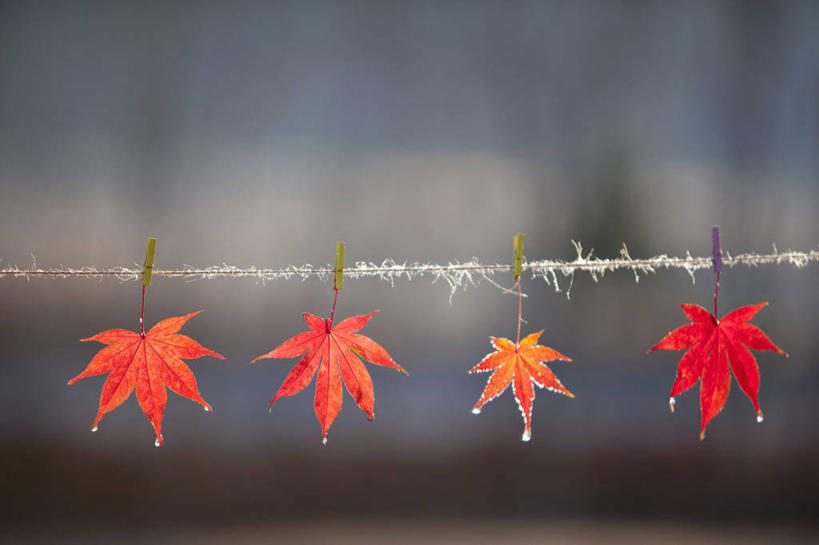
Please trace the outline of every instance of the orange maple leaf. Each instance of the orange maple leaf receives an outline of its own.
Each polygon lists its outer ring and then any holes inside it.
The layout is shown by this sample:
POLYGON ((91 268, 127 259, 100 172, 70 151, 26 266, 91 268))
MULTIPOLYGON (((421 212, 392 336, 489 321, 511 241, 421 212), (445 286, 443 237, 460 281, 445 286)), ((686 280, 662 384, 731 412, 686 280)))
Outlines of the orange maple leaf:
POLYGON ((188 315, 169 318, 159 322, 144 335, 123 329, 111 329, 81 341, 96 341, 109 345, 98 352, 84 371, 69 381, 68 386, 86 377, 110 373, 102 388, 98 413, 92 425, 92 431, 97 431, 98 425, 104 414, 113 410, 123 403, 135 389, 140 406, 155 430, 157 447, 163 443, 161 424, 167 397, 166 386, 180 395, 201 404, 207 412, 212 409, 200 395, 193 373, 182 360, 202 357, 208 355, 224 359, 220 354, 205 348, 189 337, 177 333, 188 320, 201 311, 197 311, 188 315))
POLYGON ((503 393, 510 384, 522 414, 525 426, 522 436, 522 441, 529 441, 531 437, 531 425, 532 411, 535 394, 533 384, 574 398, 573 394, 565 388, 549 368, 540 362, 558 360, 571 361, 571 359, 550 348, 536 344, 544 330, 526 336, 518 345, 505 338, 490 337, 492 343, 496 349, 468 372, 473 373, 494 371, 487 384, 481 397, 473 409, 473 413, 479 414, 482 406, 503 393))
POLYGON ((304 355, 287 376, 270 403, 270 409, 278 398, 297 394, 311 383, 313 376, 317 374, 314 402, 315 413, 322 427, 322 436, 325 443, 327 433, 341 408, 343 395, 341 384, 343 380, 347 390, 370 419, 374 419, 374 392, 371 378, 360 357, 376 365, 392 368, 407 374, 403 368, 394 362, 386 350, 370 338, 355 333, 363 328, 377 311, 367 315, 353 316, 340 322, 333 328, 332 321, 305 312, 303 316, 310 329, 287 340, 271 351, 254 359, 251 363, 264 358, 289 358, 304 355))
POLYGON ((692 323, 682 326, 667 334, 658 344, 651 348, 649 352, 657 349, 678 350, 688 349, 679 361, 676 378, 672 388, 669 402, 671 411, 674 411, 675 397, 689 389, 702 379, 700 400, 702 417, 700 439, 704 439, 707 425, 722 409, 729 394, 731 379, 729 364, 740 387, 749 398, 757 412, 759 422, 764 417, 758 403, 760 376, 757 361, 748 348, 756 350, 769 350, 785 355, 757 326, 748 323, 766 303, 740 307, 720 319, 700 305, 682 304, 681 308, 692 323))

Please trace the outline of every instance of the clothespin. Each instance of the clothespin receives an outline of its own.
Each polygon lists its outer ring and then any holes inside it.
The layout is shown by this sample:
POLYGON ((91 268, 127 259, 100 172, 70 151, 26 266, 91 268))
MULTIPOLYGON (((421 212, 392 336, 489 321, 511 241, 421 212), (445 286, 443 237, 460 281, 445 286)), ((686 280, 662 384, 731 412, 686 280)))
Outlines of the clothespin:
POLYGON ((722 255, 720 241, 720 228, 718 224, 712 227, 712 255, 714 272, 719 274, 722 270, 722 255))
POLYGON ((334 273, 334 290, 338 291, 343 288, 343 280, 344 258, 345 245, 344 242, 338 242, 336 246, 336 255, 334 273))
POLYGON ((143 286, 145 287, 150 286, 156 245, 156 238, 148 238, 147 241, 146 256, 144 264, 143 281, 143 286))
POLYGON ((514 238, 513 270, 513 277, 515 281, 518 281, 522 273, 522 261, 524 250, 524 233, 518 233, 514 238))

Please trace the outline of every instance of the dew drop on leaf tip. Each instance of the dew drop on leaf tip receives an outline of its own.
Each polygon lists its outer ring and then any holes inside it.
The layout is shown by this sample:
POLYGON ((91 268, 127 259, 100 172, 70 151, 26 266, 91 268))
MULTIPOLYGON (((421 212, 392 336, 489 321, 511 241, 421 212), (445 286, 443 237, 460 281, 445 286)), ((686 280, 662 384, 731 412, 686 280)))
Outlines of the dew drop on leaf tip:
POLYGON ((325 437, 323 437, 322 442, 323 445, 326 445, 327 443, 327 438, 325 437))
POLYGON ((481 409, 479 408, 473 408, 472 411, 473 414, 479 414, 481 413, 481 409))
POLYGON ((99 426, 94 426, 90 431, 93 433, 97 432, 99 428, 97 427, 99 426))
POLYGON ((211 412, 211 408, 207 406, 205 406, 204 409, 205 412, 211 412))
POLYGON ((522 435, 522 441, 527 442, 529 442, 531 439, 531 432, 527 430, 528 431, 524 431, 522 435))
POLYGON ((756 420, 758 423, 762 423, 764 421, 764 417, 762 415, 758 415, 756 418, 756 420))
POLYGON ((156 448, 157 447, 160 447, 161 445, 160 441, 158 440, 160 439, 156 439, 154 444, 156 448))

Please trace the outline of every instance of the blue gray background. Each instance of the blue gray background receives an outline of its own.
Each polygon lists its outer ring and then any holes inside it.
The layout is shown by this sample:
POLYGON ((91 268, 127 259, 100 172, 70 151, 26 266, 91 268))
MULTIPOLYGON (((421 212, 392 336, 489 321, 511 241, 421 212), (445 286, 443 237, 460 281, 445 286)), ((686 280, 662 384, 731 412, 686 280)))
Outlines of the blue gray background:
MULTIPOLYGON (((710 225, 722 224, 724 249, 734 252, 817 248, 819 229, 819 10, 814 2, 133 2, 0 3, 0 257, 4 266, 130 266, 142 261, 146 236, 158 237, 157 267, 229 265, 271 267, 332 262, 335 241, 346 240, 348 260, 510 261, 513 234, 525 231, 527 258, 574 258, 571 238, 609 258, 626 242, 632 256, 710 254, 710 225)), ((485 282, 449 298, 447 286, 418 281, 347 280, 340 302, 340 316, 382 310, 363 331, 382 343, 411 376, 373 367, 377 419, 371 424, 348 397, 324 447, 309 392, 279 401, 270 415, 266 406, 294 361, 247 362, 303 329, 302 311, 328 315, 333 292, 321 281, 181 280, 158 278, 149 291, 146 322, 203 309, 184 331, 227 357, 190 362, 213 414, 171 393, 164 423, 166 445, 159 450, 134 398, 104 418, 98 434, 89 433, 103 379, 66 386, 99 348, 76 340, 110 327, 138 328, 139 285, 115 280, 0 279, 0 539, 91 542, 192 539, 301 542, 534 540, 632 542, 645 535, 677 542, 703 527, 711 540, 758 539, 786 527, 792 541, 812 538, 819 496, 817 268, 736 268, 723 274, 721 309, 770 300, 756 321, 791 357, 761 353, 763 425, 736 386, 704 442, 698 442, 698 393, 683 395, 672 418, 666 404, 679 354, 644 351, 685 319, 677 303, 711 304, 711 273, 664 272, 635 281, 630 273, 575 277, 571 300, 539 280, 525 279, 524 333, 545 328, 543 342, 575 359, 552 367, 577 399, 537 392, 532 443, 519 442, 522 423, 510 392, 471 415, 486 378, 465 373, 490 350, 488 335, 514 336, 516 301, 485 282)))

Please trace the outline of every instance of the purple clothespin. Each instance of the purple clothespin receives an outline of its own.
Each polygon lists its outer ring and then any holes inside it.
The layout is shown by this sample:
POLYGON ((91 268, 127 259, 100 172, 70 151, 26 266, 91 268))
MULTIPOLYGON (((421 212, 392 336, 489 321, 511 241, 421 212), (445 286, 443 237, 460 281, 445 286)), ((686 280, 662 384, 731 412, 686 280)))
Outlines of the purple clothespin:
POLYGON ((719 274, 722 270, 722 255, 720 243, 720 238, 719 225, 715 225, 712 229, 712 240, 713 242, 712 253, 714 272, 719 274))

